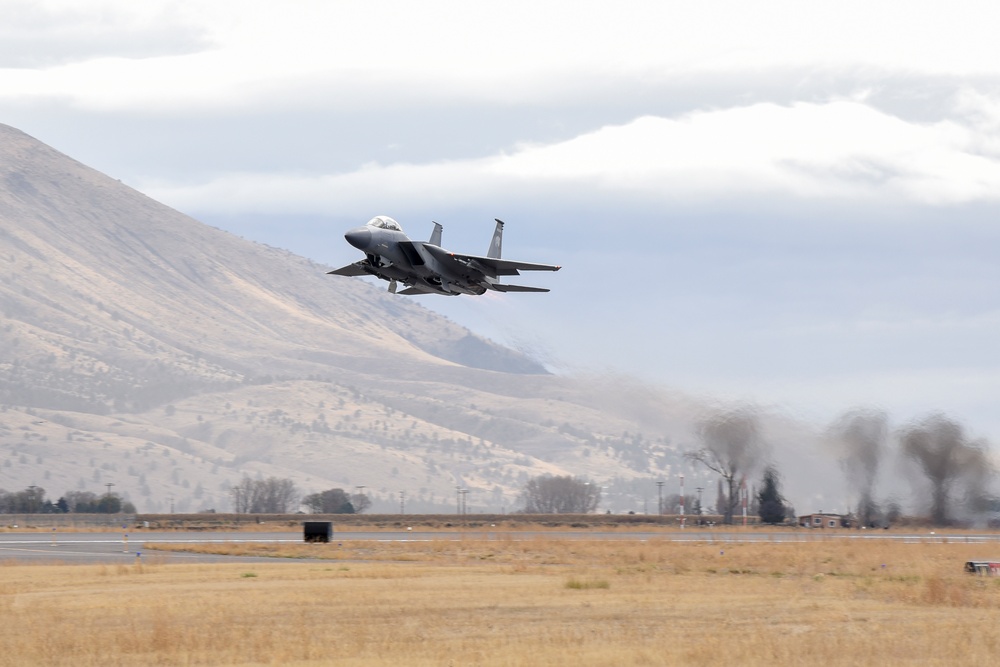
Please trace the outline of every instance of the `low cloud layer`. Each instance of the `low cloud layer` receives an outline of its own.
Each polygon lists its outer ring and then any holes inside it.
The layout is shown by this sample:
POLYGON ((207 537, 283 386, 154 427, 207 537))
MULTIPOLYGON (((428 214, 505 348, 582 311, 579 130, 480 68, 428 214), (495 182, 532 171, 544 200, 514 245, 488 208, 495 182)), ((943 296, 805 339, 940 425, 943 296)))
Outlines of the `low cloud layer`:
POLYGON ((673 119, 647 116, 550 145, 518 145, 512 152, 483 158, 426 163, 368 164, 350 173, 323 174, 265 173, 227 173, 198 184, 143 183, 139 188, 183 210, 218 212, 287 211, 290 201, 296 213, 311 214, 370 210, 371 202, 386 198, 405 200, 412 205, 432 206, 440 200, 457 207, 504 193, 542 197, 576 192, 581 199, 634 197, 665 203, 762 196, 801 199, 825 199, 939 205, 997 200, 1000 196, 1000 146, 993 131, 1000 119, 1000 101, 978 94, 967 94, 954 118, 930 124, 905 121, 855 100, 789 105, 762 104, 716 111, 692 112, 673 119))

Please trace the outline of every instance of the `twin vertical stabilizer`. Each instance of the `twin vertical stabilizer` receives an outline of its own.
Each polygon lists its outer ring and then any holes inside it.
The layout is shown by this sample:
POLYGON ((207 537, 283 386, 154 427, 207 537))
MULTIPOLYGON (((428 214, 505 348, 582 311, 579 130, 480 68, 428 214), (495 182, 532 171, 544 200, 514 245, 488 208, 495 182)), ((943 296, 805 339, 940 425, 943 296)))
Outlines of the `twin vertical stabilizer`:
POLYGON ((500 219, 495 219, 497 224, 495 230, 487 255, 488 258, 498 259, 501 258, 502 250, 502 237, 504 224, 500 219))

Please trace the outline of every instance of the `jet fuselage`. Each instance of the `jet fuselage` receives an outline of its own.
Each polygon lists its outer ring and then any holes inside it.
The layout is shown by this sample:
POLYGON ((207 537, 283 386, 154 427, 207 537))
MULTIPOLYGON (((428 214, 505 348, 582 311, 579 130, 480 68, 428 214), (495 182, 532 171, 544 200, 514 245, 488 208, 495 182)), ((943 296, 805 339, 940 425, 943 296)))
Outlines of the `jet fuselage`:
POLYGON ((480 295, 489 290, 504 292, 547 292, 547 288, 512 285, 500 282, 500 276, 519 275, 519 270, 534 270, 557 271, 559 266, 505 260, 501 258, 503 222, 498 220, 487 256, 464 255, 450 252, 440 247, 442 228, 435 222, 430 241, 411 241, 395 220, 386 216, 376 216, 364 226, 351 229, 344 236, 351 245, 364 253, 366 259, 328 273, 345 276, 372 275, 389 282, 389 290, 396 294, 398 283, 402 283, 407 287, 400 294, 480 295))

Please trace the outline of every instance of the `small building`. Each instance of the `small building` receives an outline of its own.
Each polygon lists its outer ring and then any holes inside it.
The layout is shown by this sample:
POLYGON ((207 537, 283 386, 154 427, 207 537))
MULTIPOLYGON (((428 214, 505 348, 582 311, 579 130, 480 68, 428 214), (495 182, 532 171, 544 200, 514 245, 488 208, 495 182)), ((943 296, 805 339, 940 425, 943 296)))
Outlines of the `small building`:
POLYGON ((838 514, 818 512, 818 513, 803 515, 798 517, 798 524, 801 527, 814 528, 836 528, 844 526, 845 517, 838 514))

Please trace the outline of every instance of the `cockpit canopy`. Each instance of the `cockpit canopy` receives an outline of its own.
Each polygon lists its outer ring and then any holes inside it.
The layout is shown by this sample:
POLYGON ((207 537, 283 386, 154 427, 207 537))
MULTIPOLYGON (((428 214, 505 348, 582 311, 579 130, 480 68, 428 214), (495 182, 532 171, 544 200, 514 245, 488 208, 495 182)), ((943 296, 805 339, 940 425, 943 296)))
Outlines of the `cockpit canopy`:
POLYGON ((367 226, 394 231, 402 232, 403 231, 400 225, 393 219, 387 216, 377 216, 368 221, 367 226))

